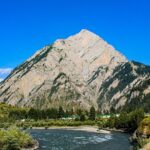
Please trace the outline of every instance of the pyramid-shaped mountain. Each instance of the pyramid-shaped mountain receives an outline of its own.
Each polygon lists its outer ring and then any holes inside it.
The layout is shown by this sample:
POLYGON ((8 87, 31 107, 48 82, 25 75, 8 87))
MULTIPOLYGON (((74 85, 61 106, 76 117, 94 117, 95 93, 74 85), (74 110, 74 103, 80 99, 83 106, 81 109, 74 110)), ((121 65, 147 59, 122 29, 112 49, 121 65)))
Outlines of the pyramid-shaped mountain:
POLYGON ((66 39, 60 39, 56 41, 51 45, 43 48, 37 52, 25 62, 13 70, 13 71, 4 81, 0 83, 0 102, 5 102, 12 105, 40 108, 57 107, 62 106, 65 108, 72 108, 76 109, 79 108, 88 109, 92 106, 94 106, 101 111, 120 110, 136 104, 137 105, 145 105, 145 104, 150 96, 150 67, 136 62, 130 62, 112 46, 95 34, 87 30, 81 30, 78 34, 71 36, 66 39))

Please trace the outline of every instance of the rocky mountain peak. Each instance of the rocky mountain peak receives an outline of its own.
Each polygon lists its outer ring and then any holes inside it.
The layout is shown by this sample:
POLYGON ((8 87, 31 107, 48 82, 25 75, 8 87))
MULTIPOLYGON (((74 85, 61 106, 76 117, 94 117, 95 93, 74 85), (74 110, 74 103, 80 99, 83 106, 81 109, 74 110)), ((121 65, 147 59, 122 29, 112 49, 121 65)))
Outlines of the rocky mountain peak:
POLYGON ((84 60, 90 63, 94 62, 95 61, 100 64, 103 65, 107 65, 113 60, 115 60, 117 62, 127 62, 127 60, 122 54, 115 50, 115 48, 109 44, 100 37, 94 33, 93 33, 90 31, 83 29, 78 33, 65 39, 58 40, 54 43, 54 47, 61 49, 70 51, 66 53, 71 53, 71 55, 77 55, 84 60))
MULTIPOLYGON (((104 106, 103 110, 109 110, 110 106, 109 100, 114 102, 113 97, 117 100, 117 98, 123 93, 119 93, 117 89, 121 90, 120 89, 120 85, 125 89, 126 84, 129 83, 129 79, 123 80, 126 77, 123 75, 127 74, 131 76, 131 82, 137 78, 138 74, 135 69, 134 71, 135 65, 129 63, 125 56, 124 56, 113 47, 97 35, 89 31, 84 29, 78 33, 65 39, 60 39, 54 42, 51 46, 47 46, 43 48, 37 52, 31 57, 21 65, 14 69, 14 70, 7 79, 0 83, 0 102, 5 102, 9 104, 23 106, 30 106, 39 108, 52 107, 57 107, 61 104, 65 107, 76 108, 81 107, 87 110, 91 106, 99 107, 104 106), (110 94, 105 95, 108 91, 110 94), (113 88, 115 88, 112 93, 113 88)), ((138 71, 143 73, 145 71, 148 76, 149 69, 143 69, 138 71)), ((116 104, 116 109, 125 103, 121 102, 116 104)), ((145 80, 149 80, 146 78, 140 79, 140 81, 145 80)), ((141 68, 141 66, 137 66, 137 68, 141 68)))
POLYGON ((82 29, 80 32, 68 38, 68 39, 72 39, 73 37, 73 40, 77 40, 88 39, 92 39, 98 41, 96 40, 100 40, 100 37, 94 33, 86 29, 82 29))
POLYGON ((94 33, 92 33, 92 32, 85 29, 82 29, 80 32, 67 38, 68 39, 60 39, 56 41, 56 43, 59 42, 63 42, 63 44, 66 42, 74 43, 78 43, 82 46, 90 44, 92 41, 95 42, 100 41, 98 40, 102 40, 99 36, 94 33))

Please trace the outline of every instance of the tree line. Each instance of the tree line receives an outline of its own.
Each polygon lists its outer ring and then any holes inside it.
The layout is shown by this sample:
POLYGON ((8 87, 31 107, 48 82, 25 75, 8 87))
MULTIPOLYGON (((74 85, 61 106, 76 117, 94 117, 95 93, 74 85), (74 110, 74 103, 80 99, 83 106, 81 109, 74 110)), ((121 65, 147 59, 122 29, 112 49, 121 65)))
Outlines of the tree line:
POLYGON ((114 115, 111 116, 107 121, 105 125, 105 127, 120 129, 122 129, 128 132, 134 132, 138 127, 141 121, 143 120, 144 116, 144 110, 143 108, 140 108, 136 109, 134 111, 128 112, 128 113, 124 111, 120 113, 119 117, 117 117, 114 115))
POLYGON ((33 119, 37 120, 46 119, 60 119, 65 118, 72 117, 74 116, 76 120, 78 120, 83 121, 87 119, 91 120, 95 120, 96 118, 96 111, 94 107, 93 106, 91 107, 89 113, 88 111, 84 111, 80 109, 77 109, 75 112, 73 109, 69 110, 64 110, 62 106, 61 105, 58 109, 54 108, 42 109, 34 109, 36 108, 24 109, 19 108, 17 109, 11 109, 9 112, 9 113, 8 117, 16 120, 23 119, 33 119))

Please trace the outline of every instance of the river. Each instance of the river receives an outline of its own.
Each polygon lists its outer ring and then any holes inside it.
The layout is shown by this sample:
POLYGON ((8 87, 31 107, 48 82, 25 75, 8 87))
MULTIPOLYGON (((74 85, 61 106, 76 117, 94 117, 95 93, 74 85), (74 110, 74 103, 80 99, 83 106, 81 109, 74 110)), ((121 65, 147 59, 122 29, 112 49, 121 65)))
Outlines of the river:
POLYGON ((118 132, 113 132, 109 134, 103 133, 96 133, 83 131, 79 131, 60 129, 49 129, 47 130, 34 129, 30 130, 30 132, 33 137, 39 141, 40 146, 39 150, 130 150, 131 146, 128 139, 129 139, 129 135, 127 134, 122 133, 118 132))

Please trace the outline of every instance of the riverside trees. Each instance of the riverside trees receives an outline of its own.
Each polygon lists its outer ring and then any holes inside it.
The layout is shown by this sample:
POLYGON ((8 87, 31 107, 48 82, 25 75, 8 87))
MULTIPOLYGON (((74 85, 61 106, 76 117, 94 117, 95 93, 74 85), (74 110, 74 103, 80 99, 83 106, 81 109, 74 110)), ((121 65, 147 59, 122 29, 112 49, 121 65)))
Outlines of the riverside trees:
POLYGON ((92 106, 89 112, 84 110, 78 109, 74 112, 71 108, 71 110, 64 110, 62 106, 61 105, 58 109, 54 108, 43 109, 41 110, 42 109, 29 108, 31 109, 15 108, 8 110, 9 118, 12 118, 16 120, 23 119, 33 119, 37 120, 46 119, 59 119, 63 118, 72 117, 74 116, 76 119, 76 117, 81 121, 83 121, 87 119, 94 121, 96 118, 96 111, 94 107, 92 106))
POLYGON ((121 112, 119 117, 114 116, 114 115, 108 119, 106 124, 104 125, 107 127, 113 128, 115 127, 117 129, 123 129, 129 132, 134 132, 138 127, 140 122, 143 120, 144 116, 144 110, 141 108, 137 108, 139 109, 135 109, 134 111, 128 113, 126 112, 121 112))
POLYGON ((5 104, 0 104, 0 126, 3 126, 3 122, 7 127, 7 123, 15 123, 18 119, 18 123, 20 120, 33 121, 33 125, 38 119, 38 121, 42 120, 42 124, 45 119, 45 122, 51 120, 55 121, 51 123, 52 125, 59 120, 66 120, 66 122, 70 124, 71 120, 75 120, 73 121, 72 122, 72 126, 77 121, 84 122, 88 121, 95 123, 99 125, 101 125, 101 127, 107 127, 120 129, 125 129, 132 132, 136 129, 137 129, 138 125, 143 118, 144 117, 144 113, 143 109, 137 109, 131 112, 121 112, 118 118, 115 114, 111 114, 111 117, 105 118, 99 113, 97 113, 94 107, 91 107, 89 112, 81 109, 75 110, 72 109, 68 110, 64 110, 63 107, 55 108, 41 109, 43 110, 32 108, 21 108, 12 106, 5 104))

